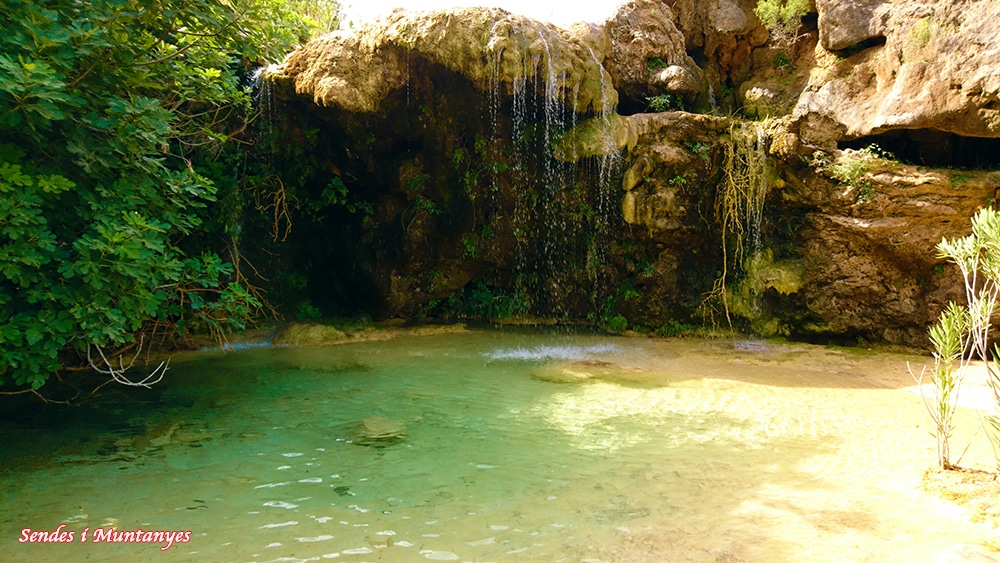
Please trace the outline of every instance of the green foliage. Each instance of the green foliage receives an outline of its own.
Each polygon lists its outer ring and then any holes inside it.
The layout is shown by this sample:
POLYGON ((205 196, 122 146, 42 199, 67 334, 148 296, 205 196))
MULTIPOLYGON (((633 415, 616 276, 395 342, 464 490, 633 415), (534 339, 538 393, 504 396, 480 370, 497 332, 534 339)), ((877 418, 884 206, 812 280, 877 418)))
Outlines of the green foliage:
MULTIPOLYGON (((988 361, 992 319, 1000 300, 1000 212, 991 208, 982 208, 972 218, 972 233, 966 237, 950 240, 944 239, 937 245, 938 257, 951 259, 958 267, 963 279, 966 305, 962 306, 950 304, 935 327, 930 329, 930 338, 935 347, 935 369, 932 375, 932 384, 935 394, 933 403, 924 398, 929 412, 937 425, 939 464, 943 467, 950 466, 947 439, 951 428, 950 419, 962 381, 963 368, 975 359, 986 362, 988 373, 988 382, 996 406, 1000 408, 1000 367, 995 354, 1000 352, 994 345, 994 361, 988 361)), ((1000 463, 1000 416, 986 415, 991 427, 990 437, 993 441, 998 470, 1000 463)))
POLYGON ((473 235, 467 235, 462 237, 462 242, 464 249, 463 257, 466 257, 476 259, 478 251, 477 244, 477 238, 473 235))
POLYGON ((711 147, 707 143, 701 142, 689 142, 685 144, 689 150, 695 154, 700 158, 707 161, 710 157, 711 147))
POLYGON ((870 145, 860 150, 846 152, 835 162, 824 161, 819 163, 833 178, 857 191, 856 202, 865 203, 873 198, 875 193, 867 176, 874 164, 880 161, 892 160, 893 156, 876 145, 870 145))
POLYGON ((779 52, 774 57, 772 61, 772 65, 774 69, 790 72, 794 71, 794 67, 791 58, 784 53, 779 52))
POLYGON ((412 193, 420 192, 424 190, 426 181, 431 178, 430 174, 420 174, 409 177, 406 181, 405 188, 407 192, 412 193))
POLYGON ((678 94, 661 94, 659 95, 646 98, 649 108, 654 112, 660 112, 678 110, 684 111, 683 98, 678 94))
POLYGON ((874 189, 872 188, 870 184, 867 183, 859 189, 857 197, 857 203, 861 204, 865 203, 869 201, 874 197, 875 193, 874 189))
POLYGON ((606 330, 613 333, 621 333, 628 329, 629 324, 627 318, 620 314, 616 314, 615 310, 619 303, 641 298, 641 294, 635 287, 634 282, 630 279, 626 279, 621 284, 615 294, 606 297, 599 313, 595 312, 588 314, 588 321, 600 326, 606 330))
POLYGON ((0 171, 0 319, 0 382, 38 387, 67 360, 95 345, 112 351, 137 341, 137 335, 153 326, 218 331, 242 327, 259 303, 241 281, 234 266, 194 242, 225 235, 225 227, 214 220, 211 206, 226 196, 201 164, 216 159, 243 125, 239 117, 249 110, 251 99, 241 84, 252 64, 279 58, 298 38, 308 36, 309 26, 280 0, 198 0, 147 2, 49 0, 41 1, 7 0, 0 8, 0 109, 0 171))
POLYGON ((374 212, 373 206, 370 202, 362 201, 352 201, 348 196, 348 189, 341 178, 338 176, 331 179, 329 183, 317 199, 305 201, 303 205, 304 208, 315 213, 326 208, 336 206, 341 206, 351 213, 361 213, 370 218, 374 212))
POLYGON ((653 72, 659 69, 667 68, 669 65, 661 58, 652 58, 647 60, 647 67, 650 72, 653 72))
POLYGON ((301 14, 305 22, 309 27, 309 35, 305 39, 311 39, 336 30, 340 27, 341 7, 339 2, 327 0, 285 0, 284 4, 291 13, 301 14))
POLYGON ((313 305, 311 301, 307 299, 299 303, 296 318, 299 320, 311 320, 320 318, 322 314, 321 310, 313 305))
POLYGON ((810 0, 759 0, 754 10, 755 13, 770 33, 772 41, 779 46, 783 47, 793 44, 798 37, 797 31, 801 23, 801 18, 810 12, 810 0))
POLYGON ((530 304, 522 291, 511 294, 489 286, 481 281, 477 281, 474 287, 467 291, 465 316, 485 320, 502 320, 511 318, 527 313, 530 304))
POLYGON ((670 319, 655 331, 659 336, 666 337, 677 337, 697 330, 697 326, 680 322, 675 319, 670 319))
POLYGON ((416 196, 414 203, 414 208, 429 215, 437 215, 442 213, 442 210, 437 207, 434 201, 421 194, 416 196))
POLYGON ((619 333, 625 332, 628 328, 629 324, 627 318, 619 314, 608 319, 606 325, 608 330, 612 332, 619 333))
POLYGON ((918 49, 924 49, 929 43, 933 34, 934 27, 931 21, 925 18, 923 18, 914 23, 910 30, 910 39, 915 47, 918 49))
POLYGON ((754 10, 755 14, 759 17, 761 21, 769 30, 781 25, 785 25, 798 24, 802 17, 808 13, 810 8, 808 0, 760 0, 754 10))

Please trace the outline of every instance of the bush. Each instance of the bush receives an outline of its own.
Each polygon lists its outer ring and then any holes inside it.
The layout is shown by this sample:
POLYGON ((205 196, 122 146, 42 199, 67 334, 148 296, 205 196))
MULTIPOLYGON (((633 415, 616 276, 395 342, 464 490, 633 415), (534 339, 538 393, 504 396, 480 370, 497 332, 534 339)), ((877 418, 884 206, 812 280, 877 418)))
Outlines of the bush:
POLYGON ((153 2, 50 0, 43 1, 5 0, 0 10, 0 224, 0 383, 38 388, 67 362, 80 363, 94 349, 118 350, 142 342, 141 334, 202 327, 215 332, 241 327, 259 304, 239 275, 238 267, 216 254, 228 244, 234 253, 236 225, 220 219, 212 206, 235 189, 235 183, 211 182, 212 164, 233 145, 226 142, 243 130, 251 99, 243 84, 253 65, 278 58, 310 28, 280 0, 168 0, 153 2))
POLYGON ((755 13, 771 34, 772 41, 779 47, 792 45, 798 38, 798 29, 801 23, 801 18, 809 13, 810 7, 809 0, 760 0, 754 10, 755 13))
POLYGON ((628 328, 629 324, 627 318, 620 314, 612 317, 607 321, 607 327, 609 331, 617 333, 625 332, 628 328))

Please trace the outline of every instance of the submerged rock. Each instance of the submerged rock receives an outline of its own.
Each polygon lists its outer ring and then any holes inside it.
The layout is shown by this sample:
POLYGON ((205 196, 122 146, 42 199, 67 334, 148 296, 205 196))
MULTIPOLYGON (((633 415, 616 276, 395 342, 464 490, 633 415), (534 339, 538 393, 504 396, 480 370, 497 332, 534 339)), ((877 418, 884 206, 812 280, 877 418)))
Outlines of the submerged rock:
POLYGON ((361 421, 354 426, 352 430, 352 439, 354 444, 361 445, 367 445, 388 444, 400 440, 405 437, 404 431, 406 426, 399 422, 390 420, 376 416, 370 416, 361 421))
POLYGON ((577 383, 592 380, 617 381, 638 381, 641 377, 642 369, 627 367, 601 360, 574 360, 576 361, 563 362, 541 366, 531 371, 532 378, 557 383, 577 383))

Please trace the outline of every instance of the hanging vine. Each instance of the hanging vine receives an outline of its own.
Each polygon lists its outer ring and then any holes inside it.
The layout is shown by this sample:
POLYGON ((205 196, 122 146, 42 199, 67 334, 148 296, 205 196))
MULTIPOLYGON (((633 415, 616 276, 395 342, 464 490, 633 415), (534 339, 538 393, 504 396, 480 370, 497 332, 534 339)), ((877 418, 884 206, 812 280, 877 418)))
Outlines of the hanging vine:
POLYGON ((723 176, 719 184, 715 207, 716 217, 721 233, 722 255, 722 267, 713 287, 701 304, 703 312, 715 325, 715 316, 719 311, 715 304, 720 302, 728 325, 732 326, 726 287, 729 274, 741 272, 745 260, 759 249, 764 205, 769 187, 766 175, 766 146, 770 121, 733 123, 723 143, 724 151, 723 176))

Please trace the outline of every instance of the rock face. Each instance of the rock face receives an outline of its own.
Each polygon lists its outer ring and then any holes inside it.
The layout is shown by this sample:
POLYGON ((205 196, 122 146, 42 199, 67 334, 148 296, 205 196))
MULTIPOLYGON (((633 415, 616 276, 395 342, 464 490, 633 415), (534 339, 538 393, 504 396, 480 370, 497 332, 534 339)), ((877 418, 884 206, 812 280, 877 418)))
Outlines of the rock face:
POLYGON ((866 137, 894 131, 930 131, 970 137, 1000 137, 1000 36, 995 30, 1000 7, 997 3, 968 1, 902 3, 821 1, 816 3, 819 10, 819 33, 821 48, 836 50, 852 48, 861 50, 839 63, 826 54, 819 59, 830 65, 814 72, 795 109, 797 115, 812 113, 830 115, 845 126, 843 139, 866 137))
POLYGON ((354 33, 335 33, 306 45, 270 71, 287 119, 281 126, 288 139, 309 139, 311 159, 299 193, 319 200, 335 176, 348 186, 348 204, 297 228, 310 251, 310 283, 362 297, 361 307, 378 315, 482 318, 545 317, 609 327, 619 333, 627 325, 670 334, 685 323, 716 322, 759 332, 812 339, 926 344, 926 329, 948 301, 962 298, 954 272, 933 250, 940 238, 966 235, 973 212, 998 196, 1000 151, 1000 35, 993 31, 1000 4, 968 0, 899 2, 818 0, 792 47, 772 45, 749 0, 635 0, 602 25, 578 24, 568 31, 490 8, 417 13, 399 11, 354 33), (700 112, 647 112, 657 95, 700 112), (725 116, 740 110, 761 122, 725 116), (874 142, 894 156, 863 148, 874 142))

